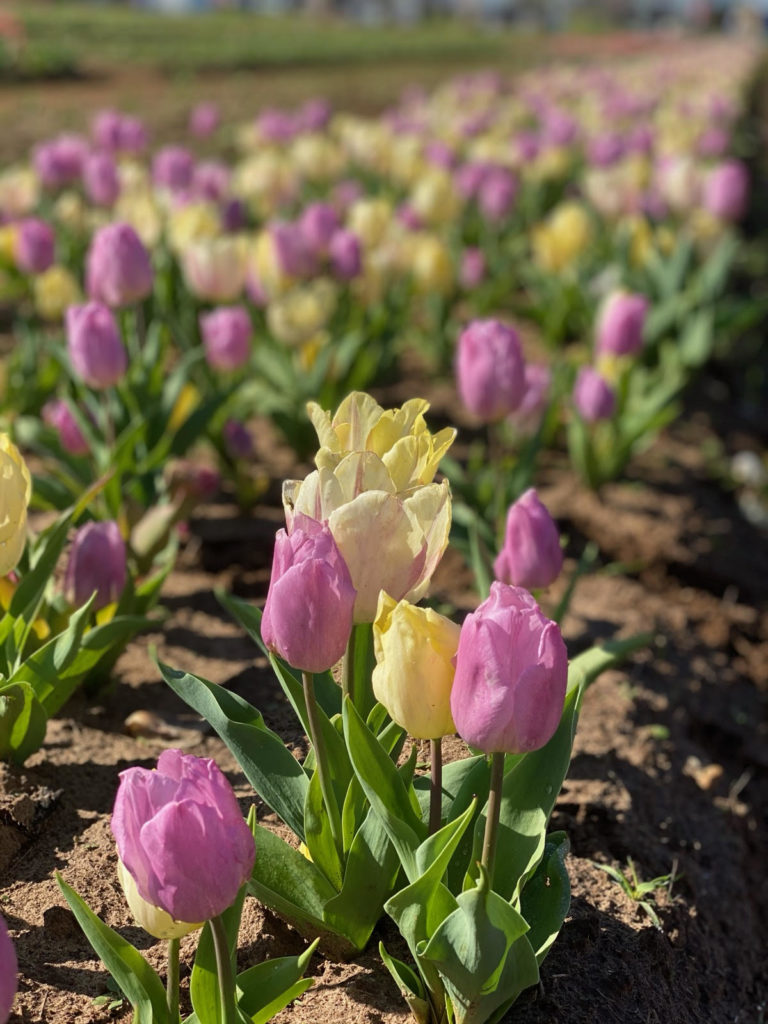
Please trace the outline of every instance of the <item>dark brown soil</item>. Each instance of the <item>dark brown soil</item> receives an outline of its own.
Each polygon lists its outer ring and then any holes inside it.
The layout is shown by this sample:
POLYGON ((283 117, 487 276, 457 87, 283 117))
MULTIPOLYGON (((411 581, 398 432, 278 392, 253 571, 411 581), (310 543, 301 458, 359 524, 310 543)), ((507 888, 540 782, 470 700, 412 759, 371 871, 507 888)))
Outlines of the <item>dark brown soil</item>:
MULTIPOLYGON (((596 496, 585 491, 556 459, 540 491, 569 537, 569 569, 588 538, 601 546, 600 569, 579 583, 564 629, 573 654, 599 639, 651 630, 656 643, 621 670, 606 673, 587 693, 569 775, 552 822, 571 836, 572 911, 542 971, 542 987, 524 994, 508 1019, 527 1024, 695 1024, 759 1024, 768 996, 766 971, 768 752, 768 549, 765 536, 741 517, 734 496, 716 482, 710 452, 716 448, 711 416, 697 415, 672 431, 630 468, 629 478, 596 496), (598 865, 626 870, 631 856, 641 880, 672 874, 676 880, 650 896, 662 929, 598 865)), ((131 1020, 127 1004, 112 1010, 93 1001, 108 992, 107 977, 66 906, 54 879, 59 870, 97 912, 162 967, 163 949, 132 923, 117 881, 109 818, 119 770, 138 762, 151 764, 165 745, 216 758, 232 779, 244 810, 255 798, 227 750, 160 681, 149 650, 155 644, 162 659, 234 689, 260 708, 268 721, 299 753, 301 738, 286 702, 252 643, 216 604, 214 586, 259 601, 267 587, 273 533, 281 521, 276 487, 266 504, 245 517, 224 499, 200 511, 164 598, 169 617, 162 632, 136 641, 119 660, 114 688, 94 702, 78 696, 50 726, 46 745, 21 771, 2 769, 0 804, 2 907, 16 941, 22 979, 13 1022, 61 1024, 131 1020)), ((345 965, 315 956, 310 967, 317 983, 299 1002, 276 1018, 284 1024, 394 1024, 408 1019, 407 1010, 373 950, 345 965)), ((241 966, 304 948, 301 938, 271 913, 249 899, 241 936, 241 966)), ((471 580, 457 555, 448 552, 436 582, 437 596, 471 607, 471 580)), ((262 448, 276 480, 288 469, 266 439, 262 448)), ((187 977, 196 940, 183 939, 183 978, 187 977)), ((397 951, 399 939, 386 920, 378 932, 397 951)), ((744 440, 721 429, 723 451, 744 440)), ((256 800, 260 820, 274 823, 267 809, 256 800)))

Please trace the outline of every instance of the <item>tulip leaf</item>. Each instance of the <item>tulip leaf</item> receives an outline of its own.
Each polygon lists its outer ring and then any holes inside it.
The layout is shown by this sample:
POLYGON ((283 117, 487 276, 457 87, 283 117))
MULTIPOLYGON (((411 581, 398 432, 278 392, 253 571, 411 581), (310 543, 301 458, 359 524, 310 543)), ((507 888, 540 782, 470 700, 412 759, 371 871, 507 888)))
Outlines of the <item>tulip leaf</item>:
POLYGON ((398 986, 403 997, 407 1003, 415 1020, 420 1024, 430 1024, 431 1018, 430 1006, 427 1000, 424 987, 417 973, 408 965, 390 955, 385 948, 383 943, 379 943, 379 953, 392 978, 398 986))
POLYGON ((480 885, 458 896, 456 910, 442 921, 426 943, 420 944, 419 953, 422 962, 430 962, 438 970, 453 1008, 455 1024, 484 1024, 500 1007, 508 1007, 525 988, 537 983, 539 974, 535 955, 527 936, 528 925, 521 915, 503 898, 491 890, 487 875, 481 870, 480 885))
POLYGON ((191 674, 176 670, 158 661, 158 666, 163 677, 176 694, 207 720, 232 752, 250 783, 270 808, 303 840, 304 836, 303 816, 307 789, 309 784, 306 774, 280 738, 265 725, 262 715, 241 697, 224 688, 191 674))
POLYGON ((418 806, 412 787, 408 790, 402 777, 379 741, 371 732, 350 700, 346 699, 344 703, 343 716, 345 737, 354 769, 371 806, 379 817, 398 853, 399 858, 408 875, 412 877, 415 866, 414 856, 417 848, 426 836, 426 828, 417 811, 418 806))
POLYGON ((255 831, 256 855, 252 876, 248 883, 249 891, 263 903, 278 913, 307 938, 320 937, 324 948, 341 958, 349 957, 356 951, 351 941, 325 923, 323 919, 324 907, 337 894, 322 872, 313 862, 274 833, 262 826, 257 826, 255 831))
POLYGON ((65 883, 57 872, 57 881, 74 915, 92 946, 135 1011, 135 1021, 139 1024, 171 1024, 166 1003, 166 993, 161 979, 135 947, 99 919, 76 892, 65 883))
POLYGON ((305 842, 312 860, 328 879, 336 891, 341 890, 343 867, 331 828, 330 817, 324 802, 319 773, 315 771, 312 776, 307 791, 304 819, 305 842))
POLYGON ((43 744, 45 738, 47 719, 45 711, 37 699, 32 685, 24 681, 17 681, 12 683, 0 685, 0 760, 7 760, 20 765, 43 744))
POLYGON ((359 951, 364 948, 383 910, 383 904, 394 888, 399 870, 398 856, 375 812, 369 808, 366 818, 354 837, 347 853, 343 884, 339 893, 325 905, 323 917, 327 924, 346 935, 359 951))
POLYGON ((568 684, 569 691, 578 686, 589 687, 603 671, 615 666, 636 651, 646 648, 652 644, 653 636, 647 633, 637 635, 621 640, 610 640, 600 645, 596 645, 573 658, 569 663, 568 684))
MULTIPOLYGON (((504 777, 497 844, 496 869, 493 881, 493 889, 507 900, 518 901, 522 887, 535 869, 544 851, 546 826, 569 766, 575 729, 583 691, 583 673, 577 668, 572 672, 580 681, 567 693, 562 717, 556 732, 545 746, 522 757, 504 777)), ((477 817, 474 853, 464 885, 466 890, 475 884, 486 817, 485 811, 477 817)))
MULTIPOLYGON (((262 640, 261 631, 262 610, 248 602, 232 595, 221 589, 216 589, 215 594, 219 602, 246 631, 267 658, 273 657, 262 640)), ((314 674, 315 693, 318 703, 328 717, 341 713, 341 691, 339 686, 334 680, 330 672, 314 674)), ((285 662, 276 658, 277 663, 281 665, 285 671, 292 672, 285 662)), ((291 673, 297 678, 296 673, 291 673)))
POLYGON ((529 924, 528 938, 536 955, 537 963, 541 964, 558 934, 570 907, 570 881, 564 861, 571 847, 565 832, 556 832, 547 836, 543 858, 523 890, 521 896, 521 913, 529 924))
POLYGON ((237 976, 240 1009, 250 1017, 253 1024, 266 1024, 287 1005, 313 985, 315 979, 302 977, 318 944, 317 938, 305 952, 297 956, 290 956, 272 959, 255 965, 237 976))

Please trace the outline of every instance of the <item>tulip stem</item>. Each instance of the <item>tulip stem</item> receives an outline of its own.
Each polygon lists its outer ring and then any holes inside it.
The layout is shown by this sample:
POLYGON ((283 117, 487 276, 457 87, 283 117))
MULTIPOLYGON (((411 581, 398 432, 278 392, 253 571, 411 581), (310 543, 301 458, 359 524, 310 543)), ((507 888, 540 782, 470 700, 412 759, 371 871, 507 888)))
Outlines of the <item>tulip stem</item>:
POLYGON ((167 996, 167 1005, 171 1024, 178 1024, 179 1020, 179 960, 180 938, 168 939, 167 952, 167 982, 166 986, 167 996))
POLYGON ((493 879, 503 783, 505 755, 503 752, 494 752, 491 756, 491 777, 481 863, 487 872, 491 888, 493 888, 493 879))
POLYGON ((302 677, 310 739, 314 749, 316 766, 322 795, 327 811, 334 844, 340 856, 343 852, 341 819, 337 802, 332 788, 325 748, 315 696, 313 674, 309 672, 302 672, 302 677))
POLYGON ((235 980, 227 935, 222 918, 218 916, 210 919, 210 923, 214 946, 219 986, 221 1009, 221 1024, 239 1024, 240 1018, 237 1009, 235 994, 235 980))
POLYGON ((431 769, 430 804, 429 825, 429 836, 435 833, 440 829, 442 812, 442 738, 430 739, 431 769))

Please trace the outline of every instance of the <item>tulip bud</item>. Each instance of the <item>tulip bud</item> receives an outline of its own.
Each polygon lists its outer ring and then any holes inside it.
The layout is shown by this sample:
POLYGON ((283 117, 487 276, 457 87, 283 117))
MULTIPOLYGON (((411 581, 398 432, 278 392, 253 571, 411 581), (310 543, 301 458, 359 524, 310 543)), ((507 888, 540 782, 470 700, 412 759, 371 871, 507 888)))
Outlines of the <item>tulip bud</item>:
POLYGON ((66 402, 58 399, 53 399, 44 406, 42 412, 42 418, 44 422, 55 429, 59 436, 59 442, 64 450, 73 455, 85 455, 89 453, 90 447, 66 402))
POLYGON ((96 592, 93 608, 98 610, 118 600, 126 584, 126 552, 125 545, 116 522, 89 522, 75 532, 64 579, 64 590, 70 603, 76 607, 82 606, 96 592))
POLYGON ((173 191, 180 191, 188 188, 191 184, 194 168, 194 160, 190 152, 182 147, 170 145, 163 148, 156 153, 152 163, 152 177, 154 185, 173 191))
POLYGON ((190 133, 201 139, 207 138, 215 132, 219 125, 220 119, 219 109, 214 102, 202 102, 195 106, 190 114, 189 123, 190 133))
POLYGON ((119 130, 119 148, 121 152, 135 155, 141 153, 148 145, 148 135, 146 127, 138 117, 124 114, 121 119, 119 130))
POLYGON ((515 178, 506 168, 498 167, 489 170, 481 183, 478 194, 478 204, 483 217, 490 223, 495 223, 506 218, 509 214, 516 198, 517 190, 517 184, 515 178))
POLYGON ((362 265, 362 255, 360 241, 353 232, 345 229, 339 229, 332 237, 329 246, 329 253, 333 270, 337 277, 343 280, 350 280, 360 273, 362 265))
POLYGON ((112 816, 111 825, 124 871, 130 875, 142 900, 166 912, 176 922, 200 922, 218 916, 233 903, 240 888, 250 876, 255 858, 255 847, 252 834, 241 814, 231 786, 214 762, 170 749, 161 753, 155 772, 136 766, 120 773, 120 783, 112 816))
POLYGON ((432 739, 455 733, 455 728, 450 708, 450 696, 454 675, 453 661, 457 650, 460 630, 459 626, 431 609, 417 607, 404 600, 397 602, 381 590, 373 631, 376 664, 372 676, 373 693, 378 701, 384 705, 394 721, 415 738, 432 739))
POLYGON ((53 264, 55 256, 55 236, 52 227, 44 221, 37 218, 27 218, 19 223, 16 228, 14 252, 16 264, 21 271, 30 274, 39 274, 45 271, 53 264))
POLYGON ((112 307, 128 305, 143 300, 153 289, 153 272, 149 255, 132 226, 124 223, 109 224, 98 230, 93 237, 86 259, 86 285, 89 296, 112 307))
POLYGON ((90 201, 99 206, 111 207, 116 201, 120 193, 120 184, 116 162, 110 154, 105 152, 99 152, 89 155, 84 164, 83 171, 83 180, 85 191, 90 201))
POLYGON ((486 752, 524 753, 544 746, 554 734, 562 715, 567 681, 567 652, 558 626, 543 615, 533 597, 525 590, 494 582, 488 599, 466 618, 461 630, 456 658, 456 670, 451 699, 451 709, 459 735, 471 746, 486 752))
POLYGON ((615 394, 604 378, 592 367, 584 366, 579 370, 573 390, 573 401, 579 413, 589 423, 611 418, 615 409, 615 394))
POLYGON ((456 361, 456 374, 459 393, 468 410, 488 423, 499 420, 517 408, 523 397, 525 389, 524 363, 518 334, 514 329, 494 319, 473 321, 459 336, 456 361))
POLYGON ((5 920, 0 915, 0 1024, 5 1024, 9 1017, 17 989, 17 979, 18 963, 13 943, 9 935, 5 920))
POLYGON ((324 255, 328 250, 333 237, 340 226, 338 215, 333 207, 329 203, 315 202, 306 207, 299 220, 299 227, 305 244, 310 252, 316 255, 324 255))
POLYGON ((27 536, 27 508, 31 494, 31 480, 28 468, 16 446, 12 443, 6 433, 0 433, 0 577, 5 576, 15 568, 23 552, 27 536))
POLYGON ((502 549, 494 563, 494 575, 499 581, 528 589, 547 587, 557 578, 563 566, 563 554, 556 525, 534 489, 530 488, 510 506, 507 517, 505 537, 502 549))
POLYGON ((117 868, 118 878, 123 889, 126 900, 135 920, 143 929, 156 938, 165 939, 180 938, 202 927, 204 922, 193 923, 175 920, 165 910, 153 905, 140 896, 136 882, 118 857, 117 868))
POLYGON ((127 368, 127 355, 112 312, 99 302, 90 302, 82 305, 69 306, 66 315, 67 349, 74 371, 88 386, 99 389, 111 387, 121 379, 127 368))
POLYGON ((247 311, 243 306, 219 307, 208 314, 201 314, 199 322, 205 350, 206 359, 210 366, 216 369, 227 371, 236 370, 247 362, 249 357, 252 332, 252 324, 247 311))
POLYGON ((749 182, 748 171, 742 162, 735 160, 729 160, 715 167, 708 176, 704 185, 704 206, 707 211, 722 221, 734 222, 740 220, 745 212, 748 200, 749 182))
POLYGON ((525 365, 525 391, 522 401, 510 416, 510 420, 518 431, 532 433, 537 430, 548 401, 548 395, 552 380, 550 368, 544 364, 529 364, 525 365))
POLYGON ((477 287, 485 279, 486 269, 486 260, 482 249, 471 247, 465 249, 462 254, 459 278, 461 285, 464 289, 470 291, 477 287))
POLYGON ((254 446, 252 437, 243 423, 234 419, 228 419, 224 425, 222 433, 225 446, 230 457, 234 459, 244 459, 251 458, 254 453, 254 446))
POLYGON ((295 668, 312 673, 327 671, 343 656, 350 636, 356 592, 348 569, 328 527, 300 515, 296 527, 290 535, 281 529, 276 536, 270 585, 262 617, 262 636, 267 647, 277 653, 295 668))
POLYGON ((107 109, 98 112, 94 117, 91 124, 91 134, 97 146, 103 151, 114 152, 120 148, 120 135, 123 116, 119 111, 112 109, 107 109))
POLYGON ((600 354, 629 355, 637 353, 643 347, 643 331, 649 302, 644 296, 615 290, 607 299, 601 309, 597 323, 596 351, 600 354))

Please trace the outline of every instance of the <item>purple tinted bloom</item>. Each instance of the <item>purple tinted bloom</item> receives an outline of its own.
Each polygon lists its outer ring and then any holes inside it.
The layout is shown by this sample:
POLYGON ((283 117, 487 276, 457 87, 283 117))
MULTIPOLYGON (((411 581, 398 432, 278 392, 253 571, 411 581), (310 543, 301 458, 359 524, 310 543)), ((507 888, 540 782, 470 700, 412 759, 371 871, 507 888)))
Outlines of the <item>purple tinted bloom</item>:
POLYGON ((59 399, 52 399, 42 409, 42 420, 58 432, 60 444, 64 450, 74 455, 85 455, 89 453, 90 447, 81 430, 67 403, 59 399))
POLYGON ((299 229, 307 249, 317 256, 325 255, 328 251, 331 239, 339 227, 339 217, 334 207, 327 203, 316 202, 306 206, 299 219, 299 229))
POLYGON ((99 112, 95 115, 91 124, 91 134, 94 141, 101 150, 112 153, 117 152, 121 147, 121 133, 124 117, 119 111, 112 109, 107 109, 99 112))
POLYGON ((481 213, 487 221, 494 222, 507 217, 513 205, 517 192, 517 182, 511 172, 501 167, 494 167, 488 171, 480 185, 478 195, 478 203, 481 213))
POLYGON ((8 1020, 17 990, 17 976, 18 966, 16 953, 4 919, 0 914, 0 1024, 4 1024, 8 1020))
POLYGON ((85 191, 90 201, 97 205, 111 207, 118 198, 120 191, 120 185, 117 167, 115 160, 109 152, 96 152, 88 155, 83 168, 83 180, 85 191))
POLYGON ((228 452, 233 459, 249 459, 254 453, 254 446, 252 437, 243 422, 233 419, 228 419, 223 428, 223 438, 228 452))
POLYGON ((276 259, 281 272, 289 278, 298 278, 310 275, 314 267, 314 260, 306 245, 303 234, 298 224, 285 221, 279 221, 271 224, 269 230, 274 249, 276 259))
POLYGON ((711 171, 706 180, 704 188, 704 205, 706 210, 720 220, 732 222, 740 220, 746 210, 749 190, 749 176, 746 166, 739 160, 730 160, 720 164, 711 171))
POLYGON ((128 305, 143 299, 153 290, 153 272, 149 255, 134 229, 124 222, 108 225, 98 230, 93 237, 86 259, 86 285, 89 296, 113 307, 128 305))
POLYGON ((262 139, 266 142, 283 143, 291 141, 295 136, 300 127, 296 118, 286 112, 272 108, 262 111, 256 122, 257 131, 262 139))
POLYGON ((453 150, 445 143, 439 140, 433 140, 426 145, 425 150, 425 156, 428 162, 440 168, 447 170, 451 170, 455 162, 455 156, 453 150))
POLYGON ((166 188, 172 191, 178 191, 186 189, 191 185, 194 169, 194 160, 191 153, 183 147, 171 145, 162 148, 156 153, 152 163, 152 177, 155 185, 166 188))
POLYGON ((534 489, 530 488, 509 507, 503 546, 494 563, 494 576, 502 582, 529 589, 547 587, 557 578, 563 566, 563 553, 557 528, 551 516, 534 489))
POLYGON ((200 327, 205 350, 206 359, 212 368, 228 371, 237 369, 247 362, 250 352, 252 326, 248 311, 242 306, 218 307, 209 313, 200 315, 200 327))
POLYGON ((55 189, 74 182, 81 177, 83 164, 89 149, 87 141, 80 135, 64 134, 38 145, 33 152, 33 162, 37 173, 45 187, 55 189))
POLYGON ((643 333, 648 307, 648 300, 642 295, 620 291, 616 291, 607 298, 600 312, 597 323, 596 351, 601 354, 626 355, 634 354, 641 350, 643 345, 643 333))
POLYGON ((220 161, 211 160, 199 163, 194 169, 191 187, 195 195, 202 199, 214 202, 220 202, 225 198, 229 190, 230 180, 230 171, 226 164, 220 161))
POLYGON ((231 198, 224 203, 221 212, 221 218, 222 226, 225 232, 232 233, 237 232, 243 229, 247 222, 247 214, 245 206, 242 200, 235 198, 231 198))
POLYGON ((121 152, 136 155, 144 151, 148 143, 148 135, 145 125, 137 116, 124 115, 121 121, 119 135, 119 148, 121 152))
POLYGON ((469 411, 487 422, 498 420, 512 412, 521 402, 525 388, 524 363, 518 334, 513 328, 493 319, 473 321, 459 336, 455 369, 458 389, 464 404, 469 411))
POLYGON ((119 600, 126 583, 126 548, 117 523, 113 521, 90 522, 76 531, 72 544, 64 579, 64 590, 70 603, 76 607, 82 606, 96 593, 93 609, 98 610, 119 600))
POLYGON ((460 272, 460 283, 464 289, 471 290, 475 288, 483 281, 486 271, 486 259, 482 249, 474 247, 467 247, 462 254, 460 272))
POLYGON ((524 431, 535 431, 539 426, 543 412, 547 405, 552 376, 549 367, 544 364, 536 364, 530 363, 525 365, 525 391, 522 400, 517 408, 511 413, 510 418, 518 430, 524 431))
POLYGON ((55 235, 53 230, 47 222, 37 218, 28 218, 19 222, 16 227, 14 250, 15 260, 19 269, 28 274, 38 274, 44 272, 54 263, 55 255, 55 235))
POLYGON ((532 132, 520 132, 516 137, 515 144, 518 155, 522 163, 529 163, 536 159, 541 149, 541 145, 538 136, 532 132))
POLYGON ((232 788, 215 762, 171 749, 161 753, 155 772, 138 767, 122 771, 111 822, 120 860, 135 881, 140 896, 178 921, 199 922, 218 916, 233 903, 240 889, 250 876, 255 858, 255 846, 252 834, 241 814, 232 788))
POLYGON ((353 179, 345 179, 337 184, 332 191, 332 203, 342 216, 364 193, 362 185, 357 181, 353 179))
POLYGON ((269 649, 277 653, 295 668, 310 672, 322 672, 331 668, 344 654, 351 633, 356 592, 347 566, 328 527, 305 517, 301 517, 301 524, 289 535, 281 529, 276 536, 270 585, 262 619, 262 638, 269 649))
POLYGON ((589 366, 584 366, 579 370, 573 390, 573 401, 579 413, 589 423, 611 418, 615 409, 615 395, 609 384, 596 370, 589 366))
POLYGON ((202 139, 207 138, 215 132, 219 125, 220 119, 219 107, 214 103, 209 101, 200 103, 194 107, 190 114, 189 123, 189 132, 195 136, 202 139))
POLYGON ((489 597, 463 622, 456 657, 456 670, 451 697, 451 710, 459 735, 471 746, 486 752, 522 753, 540 748, 548 742, 556 730, 562 714, 567 683, 567 652, 558 626, 544 616, 533 597, 525 590, 494 581, 489 597))
POLYGON ((459 194, 466 200, 474 198, 479 191, 490 169, 489 164, 478 162, 469 162, 461 165, 454 174, 454 184, 459 194))
POLYGON ((321 131, 327 126, 332 114, 332 107, 327 100, 320 98, 314 98, 306 102, 300 109, 297 116, 298 126, 300 130, 308 132, 316 132, 321 131))
POLYGON ((114 317, 109 308, 99 302, 93 301, 85 304, 69 306, 66 313, 67 349, 74 371, 88 386, 98 389, 111 387, 121 379, 127 368, 127 355, 114 317))
POLYGON ((339 229, 332 237, 329 248, 329 253, 333 270, 336 276, 342 280, 350 280, 360 273, 362 265, 362 250, 360 241, 353 231, 346 229, 339 229))
POLYGON ((597 167, 607 167, 617 162, 623 154, 624 146, 621 138, 613 133, 606 132, 592 138, 588 145, 588 159, 591 164, 597 167))
POLYGON ((403 202, 397 207, 396 216, 399 222, 410 231, 418 231, 425 226, 420 214, 410 204, 403 202))

